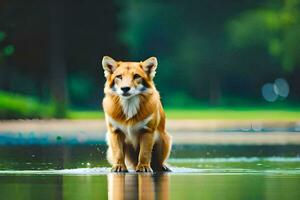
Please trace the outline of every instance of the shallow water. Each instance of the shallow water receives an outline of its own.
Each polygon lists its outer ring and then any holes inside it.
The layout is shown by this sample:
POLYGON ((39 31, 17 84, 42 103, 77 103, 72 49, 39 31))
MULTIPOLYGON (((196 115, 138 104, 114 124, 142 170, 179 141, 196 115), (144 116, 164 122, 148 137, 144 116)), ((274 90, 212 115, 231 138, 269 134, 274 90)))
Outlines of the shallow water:
POLYGON ((101 199, 222 199, 300 199, 300 146, 210 146, 198 145, 194 146, 188 145, 175 146, 169 162, 172 172, 168 173, 136 173, 132 170, 128 173, 111 173, 105 158, 105 145, 83 146, 6 146, 0 148, 0 199, 101 199))
POLYGON ((281 169, 263 170, 229 169, 201 169, 177 167, 172 167, 173 172, 164 174, 128 173, 110 173, 108 168, 88 168, 56 170, 5 171, 1 171, 0 178, 0 189, 1 199, 82 199, 164 199, 245 199, 243 200, 252 199, 299 199, 300 195, 300 170, 285 170, 281 169))

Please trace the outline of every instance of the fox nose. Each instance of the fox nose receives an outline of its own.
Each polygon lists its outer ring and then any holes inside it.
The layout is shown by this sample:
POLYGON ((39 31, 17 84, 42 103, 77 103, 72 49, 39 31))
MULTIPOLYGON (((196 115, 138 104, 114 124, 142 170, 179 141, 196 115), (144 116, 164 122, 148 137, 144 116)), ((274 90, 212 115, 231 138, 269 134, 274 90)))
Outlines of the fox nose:
POLYGON ((127 93, 130 89, 130 87, 122 87, 121 90, 125 93, 127 93))

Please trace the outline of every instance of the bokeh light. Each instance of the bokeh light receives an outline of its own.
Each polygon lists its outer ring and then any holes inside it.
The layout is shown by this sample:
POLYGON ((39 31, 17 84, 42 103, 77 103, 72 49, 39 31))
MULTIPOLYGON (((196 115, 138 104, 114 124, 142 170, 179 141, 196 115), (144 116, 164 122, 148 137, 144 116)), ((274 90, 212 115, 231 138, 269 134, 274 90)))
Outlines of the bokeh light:
POLYGON ((274 90, 277 95, 285 98, 288 96, 289 92, 289 86, 286 80, 281 78, 277 79, 276 79, 274 83, 274 90))
POLYGON ((275 92, 274 87, 272 83, 267 83, 263 85, 262 90, 262 94, 264 99, 269 102, 275 102, 277 100, 278 96, 275 92))
POLYGON ((283 78, 279 78, 275 80, 274 83, 267 83, 263 85, 262 90, 262 95, 265 100, 269 102, 274 102, 281 97, 280 99, 284 99, 288 97, 289 93, 289 86, 288 82, 284 79, 283 78))

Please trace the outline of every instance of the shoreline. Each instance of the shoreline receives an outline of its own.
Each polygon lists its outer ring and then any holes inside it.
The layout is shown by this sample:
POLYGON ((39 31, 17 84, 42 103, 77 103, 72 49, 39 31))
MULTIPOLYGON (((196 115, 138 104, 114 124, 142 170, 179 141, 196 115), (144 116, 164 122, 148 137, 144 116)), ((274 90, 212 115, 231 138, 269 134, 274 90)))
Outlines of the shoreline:
MULTIPOLYGON (((295 121, 257 120, 190 120, 167 120, 167 131, 172 135, 174 144, 220 144, 249 145, 253 144, 260 145, 273 145, 300 144, 300 121, 295 121)), ((105 141, 106 126, 104 120, 54 120, 16 120, 0 121, 0 144, 27 144, 43 142, 45 144, 81 144, 105 141)))

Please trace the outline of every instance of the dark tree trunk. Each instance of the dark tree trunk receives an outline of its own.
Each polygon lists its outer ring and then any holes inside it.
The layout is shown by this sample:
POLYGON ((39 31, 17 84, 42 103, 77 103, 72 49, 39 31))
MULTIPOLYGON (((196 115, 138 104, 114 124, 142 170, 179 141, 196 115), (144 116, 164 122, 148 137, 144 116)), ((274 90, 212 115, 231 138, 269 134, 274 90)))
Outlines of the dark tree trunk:
POLYGON ((64 8, 63 1, 53 0, 49 2, 49 45, 49 62, 50 72, 49 76, 50 80, 50 90, 55 106, 55 117, 60 118, 64 117, 66 114, 67 101, 66 78, 66 66, 64 44, 64 8))
POLYGON ((209 82, 209 101, 210 105, 214 105, 213 106, 220 104, 221 94, 221 87, 219 78, 214 74, 212 75, 211 76, 209 82))

